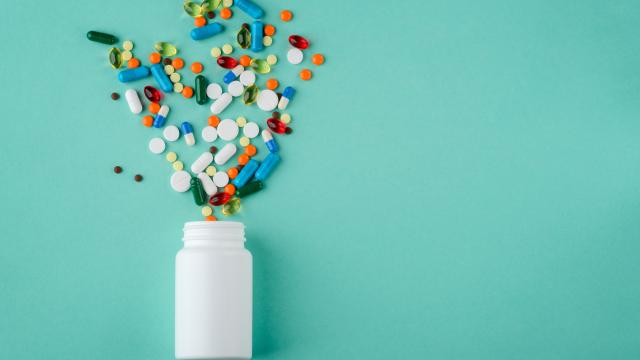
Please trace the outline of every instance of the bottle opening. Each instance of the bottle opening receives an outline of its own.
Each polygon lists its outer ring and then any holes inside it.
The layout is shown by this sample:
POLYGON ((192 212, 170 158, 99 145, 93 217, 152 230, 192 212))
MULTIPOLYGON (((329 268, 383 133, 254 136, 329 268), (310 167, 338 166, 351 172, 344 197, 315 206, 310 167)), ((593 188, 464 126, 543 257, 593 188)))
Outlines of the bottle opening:
POLYGON ((212 240, 235 241, 245 241, 244 234, 244 226, 241 222, 223 221, 196 221, 185 223, 183 230, 184 232, 183 241, 200 240, 212 240))

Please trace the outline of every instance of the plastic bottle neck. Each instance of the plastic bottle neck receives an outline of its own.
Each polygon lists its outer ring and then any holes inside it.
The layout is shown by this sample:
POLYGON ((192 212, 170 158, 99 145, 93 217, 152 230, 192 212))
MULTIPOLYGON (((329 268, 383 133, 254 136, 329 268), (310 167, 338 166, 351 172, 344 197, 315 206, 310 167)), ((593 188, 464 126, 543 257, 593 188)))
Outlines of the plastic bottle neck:
POLYGON ((244 236, 244 226, 241 222, 218 221, 198 221, 196 222, 187 222, 183 229, 184 233, 183 240, 185 248, 198 247, 213 247, 236 248, 244 248, 245 237, 244 236))

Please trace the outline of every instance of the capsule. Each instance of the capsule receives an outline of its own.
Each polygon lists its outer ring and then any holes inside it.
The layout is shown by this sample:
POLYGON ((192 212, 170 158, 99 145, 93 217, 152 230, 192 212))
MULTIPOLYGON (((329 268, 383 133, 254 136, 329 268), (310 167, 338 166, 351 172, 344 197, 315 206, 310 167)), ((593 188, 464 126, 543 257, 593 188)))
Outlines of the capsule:
POLYGON ((134 89, 128 89, 125 93, 125 98, 130 109, 130 111, 134 114, 139 114, 142 110, 142 104, 139 97, 137 93, 134 89))
POLYGON ((244 104, 249 105, 255 102, 257 98, 259 91, 258 87, 254 84, 245 88, 242 97, 243 95, 243 100, 244 104))
POLYGON ((244 67, 242 65, 238 65, 232 69, 228 72, 227 72, 223 78, 223 82, 227 84, 231 83, 233 81, 244 71, 244 67))
POLYGON ((193 129, 192 125, 188 122, 183 122, 181 125, 182 132, 184 136, 185 141, 188 146, 193 146, 195 143, 195 138, 193 133, 193 129))
POLYGON ((145 96, 149 101, 158 103, 161 99, 162 97, 162 93, 158 90, 155 88, 151 86, 145 86, 143 91, 145 96))
POLYGON ((191 38, 194 40, 201 40, 209 38, 224 31, 224 26, 217 22, 213 22, 205 26, 193 29, 190 33, 191 38))
POLYGON ((295 89, 289 86, 284 89, 284 90, 278 104, 278 109, 283 110, 285 110, 288 105, 288 104, 295 94, 295 89))
POLYGON ((94 31, 89 31, 86 35, 89 40, 92 41, 110 45, 114 44, 118 42, 118 38, 115 36, 110 34, 94 31))
POLYGON ((259 19, 263 17, 264 13, 263 9, 251 1, 249 0, 235 0, 233 5, 237 7, 248 15, 255 19, 259 19))
POLYGON ((177 54, 177 48, 173 44, 166 42, 157 42, 154 44, 154 48, 159 52, 161 56, 168 57, 173 56, 177 54))
POLYGON ((271 67, 267 61, 263 59, 252 59, 250 63, 250 67, 257 73, 262 74, 266 74, 270 72, 271 71, 271 67))
POLYGON ((212 104, 210 108, 211 113, 215 115, 219 114, 227 108, 231 102, 233 98, 230 93, 223 93, 222 95, 215 100, 212 104))
POLYGON ((267 121, 267 125, 272 131, 276 133, 281 134, 285 133, 287 127, 286 126, 283 122, 275 118, 269 118, 267 121))
POLYGON ((264 26, 261 21, 254 21, 251 25, 251 50, 255 52, 261 51, 263 48, 263 38, 264 26))
POLYGON ((216 61, 219 66, 226 69, 231 69, 235 68, 238 64, 238 62, 235 58, 227 56, 219 56, 216 61))
POLYGON ((213 160, 213 155, 211 152, 207 151, 203 153, 192 163, 191 168, 192 173, 198 174, 199 173, 203 172, 206 168, 213 160))
POLYGON ((275 167, 279 162, 281 158, 277 153, 270 153, 263 161, 262 163, 255 173, 255 178, 260 181, 264 181, 268 177, 275 167))
POLYGON ((223 148, 219 150, 215 156, 214 160, 217 165, 223 165, 236 153, 237 149, 234 143, 227 143, 223 148))
POLYGON ((290 35, 288 39, 290 44, 295 47, 302 50, 308 48, 309 44, 308 40, 301 36, 297 35, 290 35))
POLYGON ((162 64, 158 63, 151 66, 150 70, 154 78, 161 90, 167 93, 171 92, 173 89, 173 85, 168 77, 165 72, 162 64))
POLYGON ((209 99, 208 98, 206 93, 207 85, 208 87, 208 82, 206 78, 202 75, 198 75, 195 79, 195 90, 196 102, 201 105, 203 105, 207 103, 209 99))
POLYGON ((207 173, 201 172, 197 174, 197 176, 200 180, 207 195, 210 196, 214 195, 217 191, 217 187, 211 178, 206 174, 207 173))
POLYGON ((241 202, 239 198, 232 198, 232 199, 222 206, 222 211, 223 215, 228 216, 232 215, 238 212, 241 208, 241 202))
POLYGON ((160 108, 154 119, 153 126, 153 127, 158 128, 160 128, 164 126, 166 121, 166 118, 170 109, 168 105, 164 104, 160 107, 160 108))
POLYGON ((264 141, 266 146, 270 153, 277 153, 279 150, 278 144, 277 144, 270 131, 266 129, 265 128, 262 132, 262 137, 264 141))
POLYGON ((122 65, 122 57, 121 53, 119 49, 114 47, 115 48, 111 48, 108 54, 108 56, 109 62, 114 69, 119 69, 122 65))
POLYGON ((137 68, 123 70, 118 73, 118 80, 123 83, 129 82, 142 79, 148 77, 150 74, 149 68, 145 66, 141 66, 137 68))
POLYGON ((251 159, 242 169, 231 183, 237 188, 243 187, 253 176, 256 171, 260 166, 260 162, 253 159, 251 159))
POLYGON ((242 187, 237 189, 236 191, 236 195, 240 198, 245 197, 261 190, 264 188, 264 184, 262 181, 256 180, 254 181, 248 182, 247 184, 242 187))
POLYGON ((249 47, 251 43, 251 34, 248 28, 243 26, 242 26, 240 30, 238 32, 236 38, 237 42, 241 48, 245 49, 249 48, 249 47))
POLYGON ((197 177, 193 177, 190 181, 191 188, 192 194, 193 194, 195 203, 199 206, 203 205, 206 203, 207 199, 207 195, 205 191, 204 190, 201 180, 197 177))
POLYGON ((219 192, 215 194, 209 199, 209 203, 214 206, 218 206, 223 205, 231 199, 231 194, 230 194, 226 192, 219 192))

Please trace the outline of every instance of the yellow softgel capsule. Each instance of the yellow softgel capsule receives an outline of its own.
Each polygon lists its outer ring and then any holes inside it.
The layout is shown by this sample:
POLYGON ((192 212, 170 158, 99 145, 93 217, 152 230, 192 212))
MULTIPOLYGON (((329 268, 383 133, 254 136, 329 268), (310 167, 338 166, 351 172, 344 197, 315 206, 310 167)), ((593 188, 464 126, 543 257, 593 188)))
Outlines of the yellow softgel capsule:
POLYGON ((169 77, 172 83, 176 83, 180 81, 181 79, 181 75, 179 73, 175 72, 169 76, 169 77))
POLYGON ((175 83, 173 87, 174 92, 179 93, 181 93, 184 88, 184 86, 183 84, 178 82, 179 83, 175 83))
POLYGON ((206 217, 212 215, 213 211, 214 210, 210 207, 208 206, 204 206, 201 211, 202 215, 206 217))
POLYGON ((166 160, 172 163, 176 161, 177 159, 177 154, 174 152, 168 152, 166 156, 166 160))
POLYGON ((233 51, 233 46, 230 44, 226 44, 222 46, 222 52, 227 55, 232 53, 233 51))
POLYGON ((245 126, 247 122, 247 119, 245 117, 241 116, 239 116, 236 120, 236 125, 237 123, 238 127, 242 127, 241 128, 245 126))
POLYGON ((234 2, 233 0, 223 0, 222 4, 224 5, 222 6, 228 8, 232 6, 234 2))
POLYGON ((172 163, 174 164, 172 165, 175 171, 179 171, 183 170, 184 166, 184 164, 180 161, 178 160, 172 163))
POLYGON ((217 58, 221 56, 222 52, 221 48, 215 47, 211 49, 211 56, 215 58, 217 58))
POLYGON ((291 116, 287 113, 280 115, 280 120, 285 124, 289 124, 291 121, 291 116))
POLYGON ((276 55, 272 54, 271 54, 267 56, 266 60, 269 65, 273 65, 277 63, 278 60, 276 55))
POLYGON ((131 59, 133 57, 133 53, 132 55, 131 51, 126 50, 124 51, 123 51, 121 55, 123 60, 127 61, 131 59))
POLYGON ((165 65, 164 70, 167 75, 170 75, 174 73, 175 72, 175 68, 171 65, 165 65))
POLYGON ((263 39, 263 45, 266 46, 271 46, 273 42, 273 38, 270 36, 264 36, 263 39))
POLYGON ((122 45, 124 50, 130 51, 132 50, 134 46, 132 41, 128 40, 125 40, 122 45))
POLYGON ((216 174, 217 170, 214 166, 208 166, 205 171, 208 176, 214 176, 216 174))
POLYGON ((244 136, 240 138, 239 142, 241 146, 245 147, 249 145, 250 143, 250 139, 248 137, 244 136))

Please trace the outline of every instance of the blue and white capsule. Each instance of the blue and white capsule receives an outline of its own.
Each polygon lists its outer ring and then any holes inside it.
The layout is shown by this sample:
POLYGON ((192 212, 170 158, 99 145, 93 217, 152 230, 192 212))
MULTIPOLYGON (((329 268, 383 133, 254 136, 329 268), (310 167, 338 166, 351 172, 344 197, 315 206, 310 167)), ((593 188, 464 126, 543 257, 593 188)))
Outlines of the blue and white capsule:
POLYGON ((244 67, 241 65, 237 65, 237 66, 227 72, 223 78, 223 82, 226 84, 230 84, 232 82, 243 72, 244 72, 244 67))
POLYGON ((194 40, 201 40, 206 39, 223 32, 224 30, 224 26, 217 22, 213 22, 205 26, 193 29, 190 33, 191 38, 194 40))
POLYGON ((192 125, 188 122, 183 122, 181 125, 182 133, 184 134, 183 136, 187 145, 191 146, 195 145, 195 138, 193 133, 193 129, 192 125))
POLYGON ((260 21, 255 21, 250 25, 251 35, 251 40, 250 49, 255 52, 260 52, 263 48, 264 24, 260 21))
POLYGON ((141 66, 137 68, 123 70, 118 73, 118 78, 120 82, 125 83, 133 81, 142 79, 148 77, 150 74, 149 68, 145 66, 141 66))
POLYGON ((237 188, 243 187, 253 176, 259 167, 261 163, 253 159, 251 159, 242 169, 236 177, 231 183, 237 188))
POLYGON ((165 73, 164 68, 162 64, 158 63, 151 66, 150 70, 154 78, 161 90, 167 93, 171 92, 173 89, 173 84, 165 73))
POLYGON ((259 168, 255 173, 255 177, 257 180, 264 181, 271 173, 275 167, 279 162, 281 158, 277 153, 270 153, 263 161, 259 168))
POLYGON ((161 107, 156 115, 154 119, 153 126, 153 127, 158 128, 160 128, 164 126, 166 121, 166 118, 170 109, 168 105, 165 104, 161 106, 161 107))
POLYGON ((295 89, 289 86, 288 86, 283 91, 281 99, 279 100, 278 107, 279 110, 285 110, 289 103, 291 101, 295 94, 295 89))
POLYGON ((249 0, 235 0, 233 4, 248 15, 255 19, 259 19, 263 17, 264 13, 263 9, 251 1, 249 0))
POLYGON ((268 129, 264 129, 262 132, 262 137, 265 144, 270 153, 277 153, 279 150, 278 144, 276 142, 272 134, 268 129))

